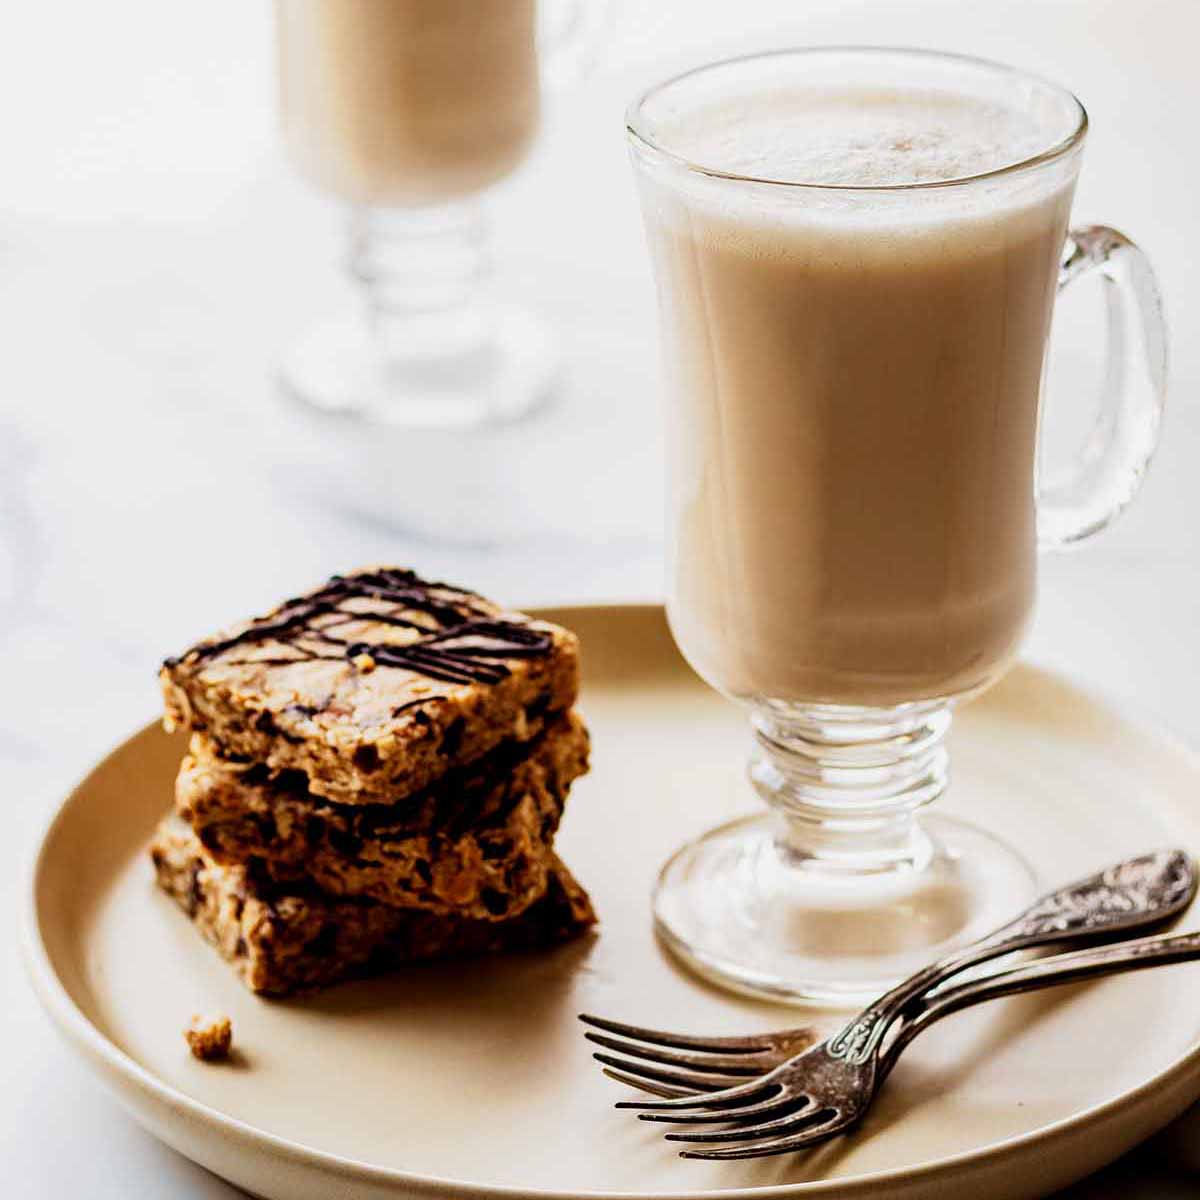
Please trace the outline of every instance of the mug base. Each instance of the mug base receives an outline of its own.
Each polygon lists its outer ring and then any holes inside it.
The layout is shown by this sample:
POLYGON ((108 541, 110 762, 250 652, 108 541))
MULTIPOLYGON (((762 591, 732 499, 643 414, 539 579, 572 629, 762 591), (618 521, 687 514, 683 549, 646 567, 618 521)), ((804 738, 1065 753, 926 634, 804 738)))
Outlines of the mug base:
POLYGON ((718 986, 777 1002, 860 1008, 933 961, 982 936, 1020 910, 1036 894, 1036 873, 1017 851, 993 835, 965 822, 935 814, 918 822, 933 848, 925 864, 870 872, 840 872, 798 861, 780 835, 779 820, 763 813, 722 825, 683 847, 663 866, 652 899, 656 933, 666 948, 692 971, 718 986))
POLYGON ((470 430, 517 421, 551 399, 559 365, 553 342, 540 321, 525 310, 507 307, 488 311, 485 322, 460 323, 457 314, 432 314, 413 319, 407 337, 391 344, 385 357, 364 322, 347 317, 318 326, 296 345, 281 365, 278 378, 287 399, 322 413, 378 424, 428 430, 470 430))

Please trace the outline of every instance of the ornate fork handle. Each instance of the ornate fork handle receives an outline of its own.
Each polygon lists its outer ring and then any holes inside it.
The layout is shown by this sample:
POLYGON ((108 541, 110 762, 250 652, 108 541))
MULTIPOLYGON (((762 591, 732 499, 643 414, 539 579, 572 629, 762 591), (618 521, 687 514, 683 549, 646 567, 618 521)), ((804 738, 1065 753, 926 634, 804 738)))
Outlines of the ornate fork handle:
POLYGON ((1104 939, 1175 916, 1190 903, 1197 886, 1196 870, 1188 855, 1176 850, 1155 852, 1129 860, 1042 897, 1011 922, 978 941, 925 968, 873 1003, 827 1043, 828 1054, 852 1064, 862 1063, 878 1053, 888 1029, 918 999, 963 970, 1014 951, 1074 940, 1104 939))
POLYGON ((942 993, 929 996, 917 1012, 902 1022, 894 1039, 880 1058, 877 1076, 879 1084, 888 1075, 902 1052, 915 1037, 941 1018, 968 1007, 997 998, 1122 973, 1200 959, 1200 931, 1181 935, 1150 937, 1087 949, 1021 964, 982 978, 952 986, 942 993))

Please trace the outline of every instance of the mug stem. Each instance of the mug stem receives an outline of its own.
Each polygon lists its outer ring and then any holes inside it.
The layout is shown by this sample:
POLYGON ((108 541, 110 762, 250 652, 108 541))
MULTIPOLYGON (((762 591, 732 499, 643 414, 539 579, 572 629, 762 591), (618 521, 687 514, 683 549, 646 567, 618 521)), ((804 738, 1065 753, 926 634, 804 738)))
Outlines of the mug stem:
POLYGON ((466 352, 488 339, 491 312, 486 297, 490 272, 489 237, 482 205, 471 201, 429 209, 395 210, 362 207, 351 214, 348 269, 361 291, 368 323, 378 356, 385 362, 435 356, 451 351, 466 352))
POLYGON ((312 410, 365 417, 373 423, 436 433, 490 428, 522 418, 550 397, 557 366, 553 345, 541 322, 520 308, 498 303, 491 285, 492 266, 485 206, 476 199, 424 209, 359 208, 351 213, 347 268, 359 292, 362 306, 313 330, 283 363, 282 378, 287 394, 312 410))
POLYGON ((948 755, 944 740, 952 722, 949 701, 932 701, 889 708, 803 707, 760 706, 752 718, 757 743, 748 772, 757 793, 780 817, 780 845, 801 869, 853 873, 925 869, 934 853, 933 845, 915 818, 918 811, 944 794, 948 779, 948 755))
POLYGON ((756 743, 749 766, 750 783, 771 812, 731 821, 684 846, 663 866, 653 899, 656 930, 666 946, 695 971, 729 988, 778 1000, 852 1006, 868 1002, 929 961, 954 951, 1005 919, 1033 895, 1035 878, 1024 858, 1007 843, 958 819, 922 812, 946 791, 952 700, 940 699, 884 708, 758 703, 752 717, 756 743))

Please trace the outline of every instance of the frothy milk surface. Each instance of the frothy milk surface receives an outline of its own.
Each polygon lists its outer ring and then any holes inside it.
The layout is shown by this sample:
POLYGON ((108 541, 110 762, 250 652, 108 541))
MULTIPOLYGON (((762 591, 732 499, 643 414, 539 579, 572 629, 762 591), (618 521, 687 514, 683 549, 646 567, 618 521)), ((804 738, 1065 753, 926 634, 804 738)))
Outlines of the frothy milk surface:
POLYGON ((736 98, 664 119, 655 130, 656 140, 670 151, 701 166, 745 176, 785 182, 843 186, 890 186, 968 178, 1024 161, 1047 148, 1047 133, 1037 121, 1022 111, 953 92, 849 89, 845 91, 792 88, 736 98))
MULTIPOLYGON (((658 279, 668 388, 666 409, 671 533, 669 608, 673 629, 687 657, 711 682, 736 695, 799 702, 880 706, 962 693, 993 678, 1013 657, 1031 613, 1035 586, 1034 460, 1044 353, 1075 167, 972 188, 882 193, 825 192, 729 182, 658 164, 641 171, 643 205, 658 279)), ((732 170, 842 182, 904 182, 977 173, 1041 150, 1031 119, 972 101, 867 91, 824 98, 787 94, 774 115, 759 100, 691 116, 658 143, 732 170)))

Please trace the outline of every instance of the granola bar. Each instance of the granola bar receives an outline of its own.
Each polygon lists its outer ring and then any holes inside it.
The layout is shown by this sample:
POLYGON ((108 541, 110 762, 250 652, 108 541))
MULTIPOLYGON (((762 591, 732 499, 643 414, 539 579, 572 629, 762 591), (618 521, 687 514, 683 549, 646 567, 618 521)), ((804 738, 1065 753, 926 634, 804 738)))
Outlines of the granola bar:
POLYGON ((332 577, 326 584, 165 661, 160 672, 168 726, 206 734, 226 756, 264 764, 273 771, 301 770, 312 793, 342 804, 390 804, 426 786, 450 768, 473 761, 505 741, 535 738, 550 714, 568 710, 578 691, 578 643, 571 631, 502 608, 472 592, 423 579, 402 568, 377 567, 332 577))
POLYGON ((555 858, 544 897, 510 922, 493 922, 441 916, 359 900, 329 898, 316 891, 282 890, 253 879, 245 867, 222 867, 212 861, 191 829, 173 815, 161 824, 150 848, 158 883, 192 920, 198 930, 232 965, 248 988, 275 997, 323 986, 354 976, 372 974, 406 963, 432 959, 457 958, 514 949, 547 947, 582 934, 596 922, 589 898, 562 863, 555 858))
POLYGON ((386 904, 489 920, 505 920, 524 910, 544 893, 552 861, 551 845, 571 782, 587 770, 588 734, 581 718, 573 713, 554 717, 540 737, 529 743, 507 742, 473 763, 450 771, 425 790, 393 805, 341 805, 311 794, 302 773, 291 771, 273 775, 261 765, 243 765, 221 758, 207 739, 195 735, 176 782, 176 812, 192 826, 209 855, 221 865, 250 864, 277 883, 306 880, 330 894, 367 896, 386 904))

